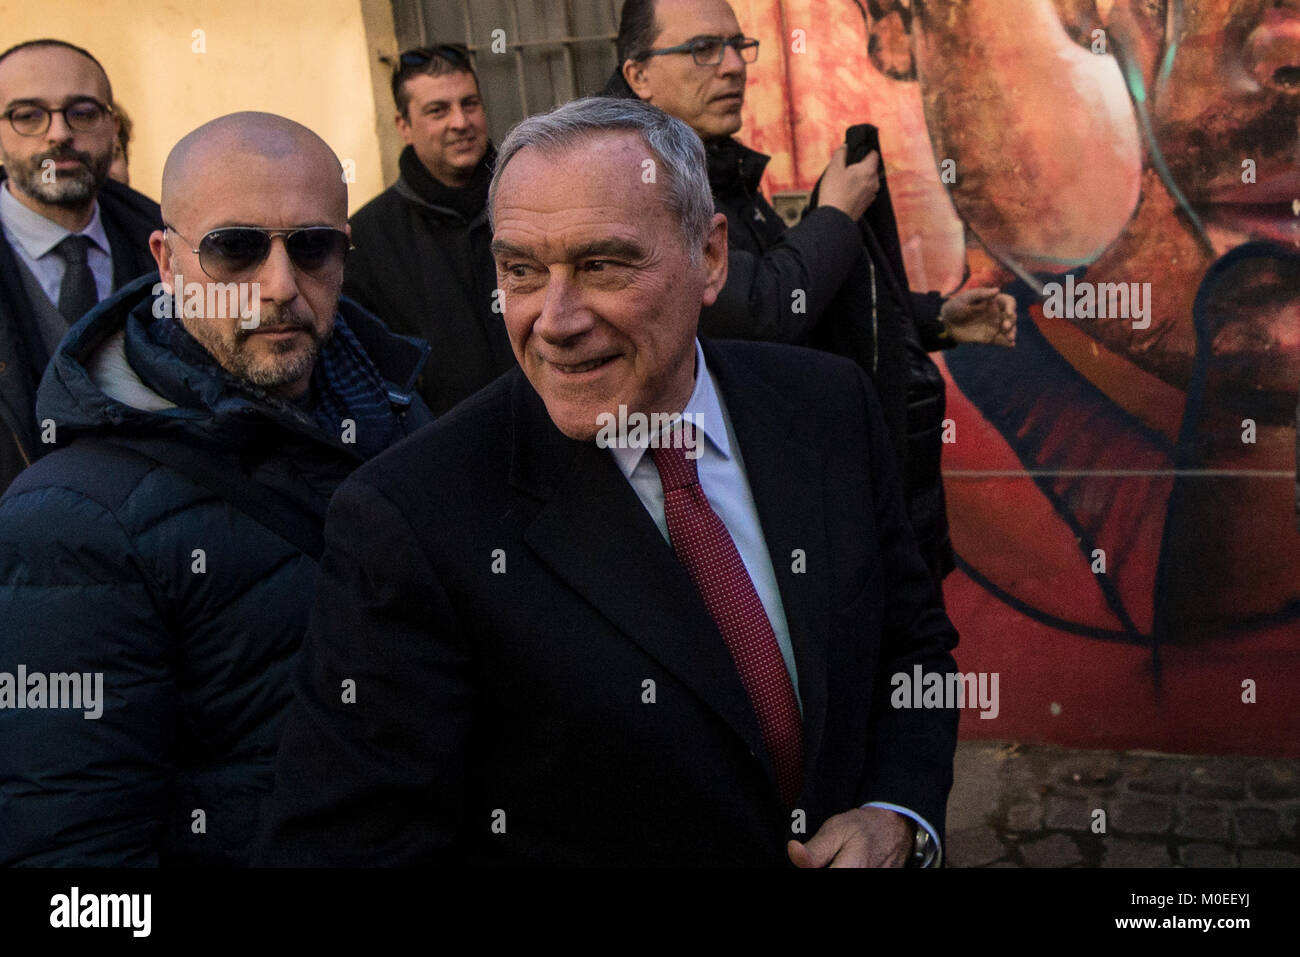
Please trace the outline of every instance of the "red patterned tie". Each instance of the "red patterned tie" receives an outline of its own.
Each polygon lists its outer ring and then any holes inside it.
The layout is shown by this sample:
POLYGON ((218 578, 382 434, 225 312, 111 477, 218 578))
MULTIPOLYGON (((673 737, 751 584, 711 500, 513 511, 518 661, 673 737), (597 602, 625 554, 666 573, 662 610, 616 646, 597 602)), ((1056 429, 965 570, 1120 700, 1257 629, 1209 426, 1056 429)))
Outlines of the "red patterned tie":
MULTIPOLYGON (((766 612, 738 551, 722 520, 712 509, 698 479, 695 459, 686 458, 687 447, 651 449, 663 486, 668 532, 675 552, 693 580, 728 647, 758 719, 764 742, 775 768, 780 795, 788 807, 793 807, 801 790, 803 751, 801 720, 791 679, 766 612)), ((699 448, 688 433, 680 445, 699 448)))

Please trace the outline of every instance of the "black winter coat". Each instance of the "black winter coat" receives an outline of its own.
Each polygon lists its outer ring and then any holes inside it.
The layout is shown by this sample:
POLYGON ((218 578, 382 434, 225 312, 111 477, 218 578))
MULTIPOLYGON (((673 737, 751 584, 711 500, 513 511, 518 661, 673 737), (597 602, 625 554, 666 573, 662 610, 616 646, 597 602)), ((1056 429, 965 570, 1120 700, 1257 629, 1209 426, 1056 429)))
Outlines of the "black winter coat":
MULTIPOLYGON (((317 563, 242 510, 168 467, 122 452, 108 439, 147 434, 208 451, 322 518, 332 492, 362 461, 358 453, 285 404, 214 369, 188 363, 147 336, 156 273, 129 285, 70 329, 41 385, 37 414, 54 422, 59 448, 37 461, 0 500, 0 673, 102 673, 102 716, 88 721, 79 710, 0 710, 0 865, 246 865, 262 798, 269 791, 279 731, 291 698, 290 679, 314 594, 317 563)), ((387 381, 402 435, 433 419, 412 388, 428 347, 393 335, 354 304, 342 299, 338 311, 387 381)))
MULTIPOLYGON (((46 364, 45 350, 32 316, 32 308, 18 270, 16 255, 0 230, 0 494, 19 473, 48 448, 38 441, 34 411, 37 388, 46 364)), ((100 211, 113 261, 113 286, 115 290, 141 275, 157 269, 148 246, 149 233, 162 227, 159 205, 146 196, 110 179, 99 192, 100 211)), ((6 177, 0 168, 0 189, 6 177)))
POLYGON ((769 158, 730 138, 706 145, 710 179, 716 210, 727 215, 729 248, 728 281, 715 303, 701 311, 701 335, 719 338, 744 338, 804 345, 843 355, 856 361, 871 378, 879 396, 891 442, 900 464, 906 461, 906 401, 907 369, 901 329, 902 317, 892 309, 863 244, 858 225, 839 209, 824 207, 810 210, 796 227, 789 228, 762 195, 758 185, 769 158))
POLYGON ((941 474, 941 435, 945 404, 943 379, 926 352, 952 345, 940 337, 942 297, 936 293, 916 294, 909 290, 883 172, 881 192, 859 224, 837 209, 816 206, 790 229, 763 197, 758 185, 769 158, 731 139, 707 145, 710 181, 717 210, 728 216, 729 280, 717 301, 701 313, 701 334, 722 338, 747 338, 801 344, 851 358, 872 377, 903 477, 909 514, 923 558, 938 581, 953 568, 941 474), (791 307, 802 290, 806 313, 800 314, 791 307))
MULTIPOLYGON (((782 802, 752 704, 698 588, 606 449, 564 436, 518 369, 354 474, 331 502, 321 583, 264 819, 262 862, 279 866, 407 866, 786 867, 792 815, 782 802), (338 696, 338 675, 356 676, 359 705, 338 696), (499 548, 507 574, 494 574, 488 549, 499 548)), ((805 769, 798 818, 811 836, 830 815, 876 800, 911 809, 942 834, 959 715, 954 708, 892 708, 892 675, 953 672, 950 650, 957 640, 914 545, 875 398, 865 376, 852 362, 808 350, 758 343, 703 340, 702 348, 744 462, 763 538, 772 555, 807 554, 807 569, 772 561, 796 659, 803 718, 805 769)))
MULTIPOLYGON (((489 246, 491 237, 485 206, 468 219, 456 210, 423 199, 404 173, 395 184, 356 212, 350 220, 354 248, 346 265, 344 293, 383 320, 394 332, 427 340, 433 350, 418 389, 437 416, 516 365, 501 313, 493 310, 496 273, 489 246)), ((408 147, 403 155, 403 169, 413 172, 414 153, 408 147)))

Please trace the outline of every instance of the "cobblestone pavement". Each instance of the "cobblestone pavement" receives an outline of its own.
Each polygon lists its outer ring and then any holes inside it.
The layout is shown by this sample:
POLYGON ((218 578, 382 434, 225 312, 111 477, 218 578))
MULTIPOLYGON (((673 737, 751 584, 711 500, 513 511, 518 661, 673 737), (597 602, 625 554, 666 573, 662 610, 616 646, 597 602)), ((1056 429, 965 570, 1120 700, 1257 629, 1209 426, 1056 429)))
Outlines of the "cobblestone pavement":
POLYGON ((954 786, 949 802, 945 853, 949 867, 1300 867, 1300 760, 1169 755, 1146 752, 1080 751, 1003 742, 969 741, 958 744, 954 786))

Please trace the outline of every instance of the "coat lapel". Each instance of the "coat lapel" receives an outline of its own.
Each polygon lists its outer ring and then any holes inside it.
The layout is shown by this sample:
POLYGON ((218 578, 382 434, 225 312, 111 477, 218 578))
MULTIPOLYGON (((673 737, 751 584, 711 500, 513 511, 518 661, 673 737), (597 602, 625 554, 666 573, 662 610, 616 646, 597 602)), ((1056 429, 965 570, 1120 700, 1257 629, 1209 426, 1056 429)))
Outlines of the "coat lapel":
POLYGON ((113 273, 112 288, 114 292, 145 273, 155 271, 156 267, 146 247, 145 254, 146 262, 142 261, 141 251, 122 230, 101 203, 104 229, 109 242, 113 273))
POLYGON ((805 793, 810 782, 814 782, 827 709, 827 647, 830 613, 826 571, 832 561, 824 524, 821 454, 801 438, 797 410, 790 407, 790 399, 775 390, 738 361, 735 355, 704 339, 704 353, 733 426, 777 580, 795 655, 803 713, 805 756, 805 793))
MULTIPOLYGON (((31 312, 18 270, 16 256, 0 231, 0 420, 13 434, 14 442, 25 459, 36 445, 36 425, 33 406, 39 374, 31 375, 35 358, 28 340, 35 331, 20 317, 31 312)), ((0 174, 0 189, 5 178, 0 174)))
POLYGON ((544 504, 523 535, 526 543, 542 561, 617 628, 724 719, 762 761, 772 782, 776 779, 763 746, 757 720, 724 641, 688 575, 606 449, 566 438, 552 423, 540 399, 522 374, 516 376, 512 399, 514 423, 510 481, 514 487, 543 500, 544 504))

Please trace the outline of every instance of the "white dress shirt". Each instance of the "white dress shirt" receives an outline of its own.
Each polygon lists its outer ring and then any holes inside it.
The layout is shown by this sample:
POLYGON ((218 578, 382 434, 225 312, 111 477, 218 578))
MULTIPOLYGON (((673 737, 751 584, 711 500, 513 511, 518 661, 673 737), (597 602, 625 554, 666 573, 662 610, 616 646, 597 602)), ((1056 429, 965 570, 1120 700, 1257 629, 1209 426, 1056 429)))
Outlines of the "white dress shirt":
MULTIPOLYGON (((700 456, 695 461, 701 487, 733 540, 770 621, 798 699, 797 670, 781 596, 733 429, 705 364, 701 349, 696 339, 696 382, 682 415, 695 425, 700 456)), ((652 455, 648 455, 649 436, 640 447, 610 446, 616 462, 671 547, 662 486, 652 455)))
MULTIPOLYGON (((0 191, 0 220, 7 240, 19 258, 35 276, 49 301, 57 307, 67 262, 55 249, 72 232, 23 205, 11 192, 7 179, 0 191)), ((78 234, 89 238, 87 261, 95 281, 98 299, 103 300, 112 292, 113 271, 109 241, 102 222, 99 204, 95 201, 90 223, 78 234)))

